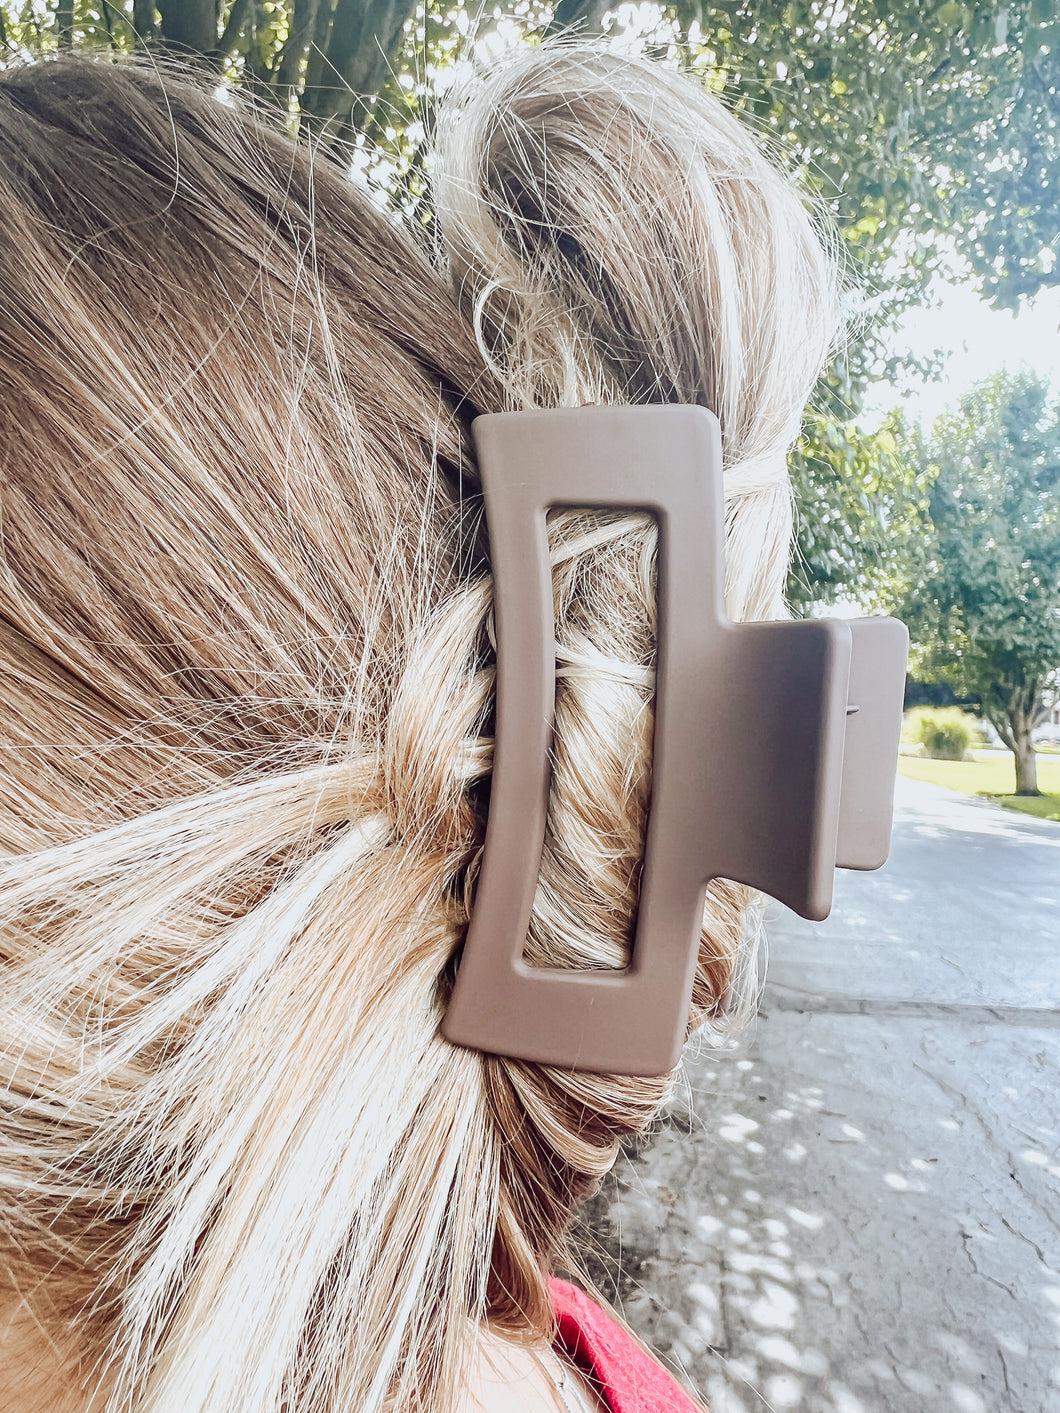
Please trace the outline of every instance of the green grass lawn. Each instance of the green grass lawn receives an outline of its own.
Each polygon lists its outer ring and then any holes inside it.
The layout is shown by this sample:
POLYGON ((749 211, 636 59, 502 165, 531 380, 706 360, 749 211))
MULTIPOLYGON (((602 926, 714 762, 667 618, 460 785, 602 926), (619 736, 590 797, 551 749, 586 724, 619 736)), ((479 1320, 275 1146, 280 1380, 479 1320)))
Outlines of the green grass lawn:
POLYGON ((1019 797, 1011 793, 1015 787, 1014 763, 1010 752, 973 752, 974 759, 959 762, 938 760, 904 755, 899 758, 899 771, 906 777, 930 782, 962 793, 987 795, 1001 805, 1050 820, 1060 821, 1060 754, 1039 752, 1037 761, 1038 787, 1043 793, 1040 797, 1019 797))

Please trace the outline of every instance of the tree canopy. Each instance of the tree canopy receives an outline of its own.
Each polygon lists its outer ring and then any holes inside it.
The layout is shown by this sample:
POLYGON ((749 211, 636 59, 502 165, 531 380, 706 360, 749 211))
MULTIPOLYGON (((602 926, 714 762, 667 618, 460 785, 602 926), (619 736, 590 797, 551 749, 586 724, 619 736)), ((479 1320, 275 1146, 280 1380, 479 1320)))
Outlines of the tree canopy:
POLYGON ((912 431, 910 451, 920 465, 928 492, 919 532, 906 543, 910 555, 906 590, 896 595, 895 606, 910 627, 917 676, 947 683, 958 693, 979 699, 984 714, 1016 756, 1017 793, 1037 793, 1031 733, 1043 716, 1042 691, 1060 669, 1060 400, 1050 403, 1048 384, 1031 374, 998 374, 967 393, 956 411, 937 419, 930 438, 912 431))
MULTIPOLYGON (((887 330, 905 307, 922 300, 932 272, 956 261, 997 306, 1011 306, 1060 280, 1057 212, 1060 207, 1060 23, 1054 0, 981 0, 974 4, 865 0, 724 0, 663 3, 641 41, 654 53, 699 76, 745 117, 836 219, 854 291, 855 329, 824 376, 792 468, 800 505, 799 544, 789 591, 796 608, 819 596, 863 596, 880 570, 881 543, 900 512, 906 476, 891 450, 892 426, 871 438, 854 425, 868 382, 903 371, 890 349, 887 330)), ((0 41, 9 56, 84 43, 125 51, 138 46, 187 54, 276 101, 292 129, 341 156, 368 137, 381 152, 390 198, 416 220, 430 220, 429 174, 424 167, 433 83, 464 52, 469 33, 489 44, 515 28, 527 43, 564 29, 619 31, 622 21, 607 0, 520 0, 504 7, 471 0, 0 0, 0 41)))
MULTIPOLYGON (((985 0, 969 5, 898 0, 791 0, 782 6, 758 0, 683 0, 658 6, 659 20, 646 41, 729 96, 829 200, 858 262, 874 269, 894 255, 904 276, 940 259, 934 236, 945 230, 989 297, 1006 306, 1060 280, 1055 199, 1060 162, 1060 17, 1052 0, 985 0)), ((140 44, 200 55, 230 76, 270 91, 291 114, 293 128, 328 125, 335 139, 367 129, 392 142, 413 128, 413 145, 426 118, 430 77, 451 62, 470 30, 484 37, 502 22, 502 7, 457 0, 45 0, 0 0, 0 42, 12 53, 88 42, 124 50, 140 44)), ((619 30, 618 8, 595 0, 524 0, 512 8, 530 41, 561 28, 619 30)), ((895 297, 890 280, 881 298, 895 297)))

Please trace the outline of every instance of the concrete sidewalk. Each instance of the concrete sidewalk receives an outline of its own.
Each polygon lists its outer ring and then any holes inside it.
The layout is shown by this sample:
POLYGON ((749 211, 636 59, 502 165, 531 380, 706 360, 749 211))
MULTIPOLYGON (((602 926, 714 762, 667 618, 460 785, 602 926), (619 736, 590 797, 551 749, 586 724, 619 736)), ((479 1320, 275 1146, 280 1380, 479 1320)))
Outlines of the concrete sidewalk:
POLYGON ((602 1287, 613 1292, 636 1330, 721 1413, 798 1409, 803 1413, 1060 1413, 1060 828, 923 784, 899 780, 893 858, 879 874, 840 874, 832 918, 812 925, 777 907, 771 922, 769 980, 759 1021, 732 1053, 700 1053, 687 1061, 688 1082, 659 1135, 620 1165, 589 1213, 602 1287))

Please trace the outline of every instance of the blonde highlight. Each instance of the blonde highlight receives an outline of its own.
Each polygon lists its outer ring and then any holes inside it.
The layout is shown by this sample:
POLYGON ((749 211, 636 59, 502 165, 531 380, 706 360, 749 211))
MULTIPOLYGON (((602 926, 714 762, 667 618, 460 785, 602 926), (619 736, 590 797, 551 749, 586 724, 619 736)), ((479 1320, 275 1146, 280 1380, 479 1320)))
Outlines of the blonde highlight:
MULTIPOLYGON (((564 1245, 573 1207, 611 1166, 622 1139, 649 1126, 674 1082, 564 1072, 452 1048, 437 1031, 471 906, 488 805, 493 677, 491 587, 468 427, 477 412, 598 401, 700 401, 719 411, 725 432, 729 610, 739 618, 779 614, 791 527, 785 456, 836 324, 835 272, 800 199, 717 101, 662 68, 570 42, 514 56, 450 99, 435 153, 436 248, 429 253, 249 99, 220 104, 202 76, 73 54, 0 73, 0 505, 0 662, 8 711, 0 738, 0 1075, 0 1249, 10 1294, 49 1327, 75 1406, 107 1413, 447 1413, 458 1408, 483 1330, 531 1342, 550 1337, 549 1271, 577 1259, 564 1245)), ((526 955, 551 966, 614 967, 627 959, 650 788, 655 526, 642 516, 564 513, 550 518, 557 647, 556 743, 548 831, 526 955)), ((730 1025, 752 1002, 754 898, 721 879, 710 886, 689 1027, 730 1025)))

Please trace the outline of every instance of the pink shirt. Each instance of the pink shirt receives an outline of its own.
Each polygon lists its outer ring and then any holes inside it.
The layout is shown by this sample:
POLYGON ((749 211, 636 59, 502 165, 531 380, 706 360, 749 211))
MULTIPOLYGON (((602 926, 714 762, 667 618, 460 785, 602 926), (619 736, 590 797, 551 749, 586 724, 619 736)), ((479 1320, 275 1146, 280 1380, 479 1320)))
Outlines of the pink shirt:
POLYGON ((559 1338, 570 1354, 594 1375, 613 1413, 702 1413, 702 1409, 679 1386, 621 1327, 584 1293, 567 1282, 551 1280, 549 1288, 559 1327, 559 1338))

